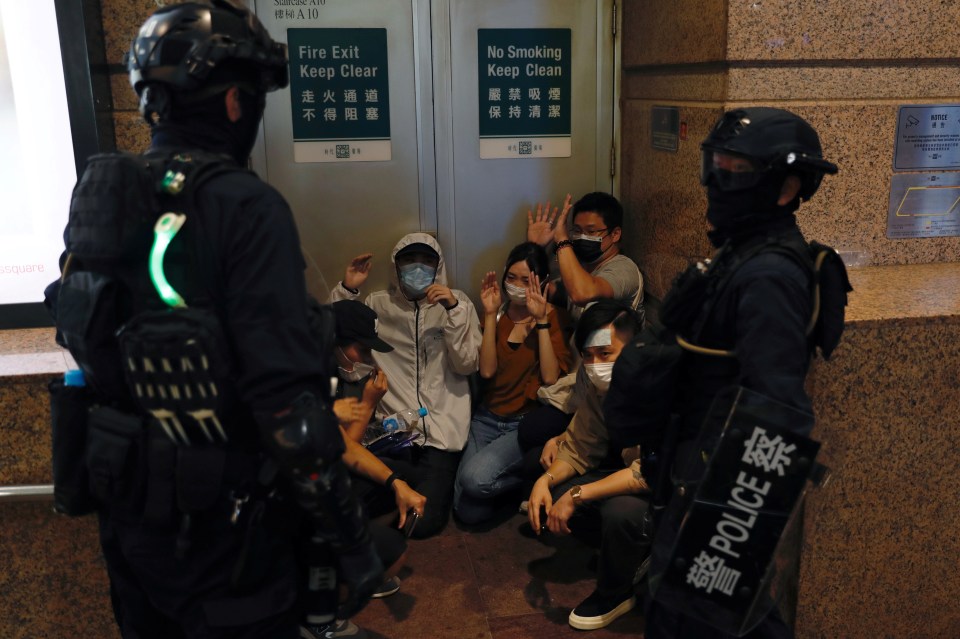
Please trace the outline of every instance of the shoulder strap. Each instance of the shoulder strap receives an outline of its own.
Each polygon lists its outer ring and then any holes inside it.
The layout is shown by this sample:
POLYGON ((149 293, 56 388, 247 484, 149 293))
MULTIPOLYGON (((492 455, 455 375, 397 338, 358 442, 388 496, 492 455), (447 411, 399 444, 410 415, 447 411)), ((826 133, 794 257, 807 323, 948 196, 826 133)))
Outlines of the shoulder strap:
POLYGON ((828 359, 838 344, 845 326, 845 310, 848 300, 848 294, 852 290, 844 263, 835 250, 813 240, 810 244, 810 251, 814 258, 814 312, 807 329, 813 343, 814 348, 818 347, 824 359, 828 359))
MULTIPOLYGON (((159 194, 160 208, 157 215, 170 210, 185 214, 189 223, 185 222, 184 230, 188 273, 206 272, 215 274, 217 281, 216 288, 222 289, 221 275, 217 265, 217 257, 212 250, 194 251, 200 240, 207 237, 201 216, 195 214, 198 209, 198 195, 202 188, 214 178, 226 173, 247 171, 238 165, 228 156, 195 149, 185 150, 160 149, 145 154, 159 194)), ((185 276, 181 278, 190 284, 190 298, 192 305, 207 306, 211 305, 210 292, 206 287, 196 284, 196 278, 185 276)))
MULTIPOLYGON (((741 266, 754 257, 762 253, 771 252, 779 253, 793 259, 810 277, 813 283, 818 283, 816 264, 811 261, 807 243, 800 240, 792 241, 774 237, 768 237, 735 249, 721 263, 718 259, 713 266, 723 269, 711 290, 702 312, 694 324, 693 331, 694 339, 698 339, 707 322, 711 316, 716 302, 741 266)), ((732 358, 737 354, 732 350, 718 349, 701 346, 677 335, 677 343, 686 350, 703 355, 732 358)), ((813 313, 805 334, 810 335, 819 315, 819 288, 815 285, 812 292, 813 298, 813 313)))

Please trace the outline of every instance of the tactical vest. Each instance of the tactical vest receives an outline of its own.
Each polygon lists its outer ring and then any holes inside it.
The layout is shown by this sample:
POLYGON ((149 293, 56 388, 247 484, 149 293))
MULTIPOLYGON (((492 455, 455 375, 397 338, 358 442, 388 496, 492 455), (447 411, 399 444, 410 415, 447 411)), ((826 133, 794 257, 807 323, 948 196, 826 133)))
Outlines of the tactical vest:
POLYGON ((227 476, 249 474, 250 456, 229 443, 233 435, 220 418, 234 394, 230 378, 231 354, 205 284, 195 275, 199 272, 219 273, 208 252, 196 250, 204 238, 200 215, 195 215, 197 194, 202 185, 222 173, 243 171, 224 156, 197 151, 170 151, 145 154, 111 153, 93 156, 73 193, 64 239, 66 247, 61 277, 46 293, 55 316, 58 342, 69 350, 86 378, 84 405, 69 407, 62 389, 52 384, 55 493, 64 486, 64 467, 74 468, 73 487, 60 493, 81 495, 87 486, 93 498, 58 503, 57 510, 76 515, 88 512, 99 503, 124 504, 143 512, 146 519, 168 523, 176 512, 196 512, 210 506, 227 476), (243 458, 239 463, 227 463, 232 457, 243 458), (80 468, 70 460, 84 459, 80 468))

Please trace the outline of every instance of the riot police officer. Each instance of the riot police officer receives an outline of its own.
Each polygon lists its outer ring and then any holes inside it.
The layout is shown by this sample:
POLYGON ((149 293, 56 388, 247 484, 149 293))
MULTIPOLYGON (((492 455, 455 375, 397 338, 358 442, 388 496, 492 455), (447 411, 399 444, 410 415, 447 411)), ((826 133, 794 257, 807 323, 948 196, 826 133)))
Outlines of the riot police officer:
MULTIPOLYGON (((698 352, 687 352, 679 375, 679 420, 674 469, 699 467, 687 461, 700 453, 694 443, 712 402, 721 390, 731 386, 744 387, 807 414, 813 410, 803 384, 817 339, 806 331, 814 310, 812 272, 807 262, 807 244, 798 227, 795 214, 803 200, 808 200, 817 190, 825 173, 836 173, 837 167, 824 159, 818 135, 805 120, 786 110, 756 107, 733 110, 723 115, 703 142, 701 181, 707 192, 708 239, 718 250, 708 268, 693 269, 678 280, 665 298, 661 314, 664 325, 699 348, 698 352)), ((646 639, 730 637, 704 622, 652 601, 647 613, 646 639)), ((669 513, 683 514, 684 491, 677 489, 672 492, 667 513, 655 537, 651 573, 662 574, 680 523, 669 513)), ((775 609, 745 636, 786 638, 794 635, 775 609)), ((812 420, 797 428, 808 436, 812 420)), ((695 485, 698 477, 686 477, 682 479, 695 485)))
POLYGON ((301 575, 295 553, 296 522, 306 513, 333 548, 349 595, 338 614, 342 619, 356 611, 382 579, 382 568, 371 544, 364 513, 349 489, 349 479, 340 458, 344 443, 330 408, 329 356, 310 331, 300 242, 291 212, 281 194, 245 169, 265 107, 265 94, 288 84, 286 46, 273 41, 257 18, 237 0, 208 0, 171 5, 155 12, 142 26, 126 58, 130 79, 153 138, 145 163, 162 166, 163 192, 137 192, 138 182, 111 174, 112 158, 100 159, 97 179, 85 175, 75 193, 65 238, 70 255, 60 291, 58 326, 66 333, 84 309, 64 299, 82 289, 100 304, 108 290, 121 290, 111 308, 121 322, 133 316, 121 331, 122 359, 105 358, 92 344, 108 344, 113 335, 95 319, 80 317, 87 332, 66 340, 85 372, 100 381, 87 452, 88 466, 98 485, 100 532, 116 619, 124 638, 171 637, 290 638, 299 636, 301 575), (153 197, 183 213, 182 232, 169 241, 167 222, 158 221, 153 249, 135 243, 132 256, 109 260, 110 239, 141 233, 138 219, 125 219, 124 232, 114 232, 125 211, 114 205, 125 190, 134 192, 133 204, 153 197), (224 349, 195 352, 200 339, 176 333, 199 317, 200 335, 219 335, 224 349), (103 383, 119 368, 125 368, 129 388, 103 383), (110 283, 84 289, 84 281, 110 283), (149 341, 162 333, 165 346, 149 341), (105 249, 83 252, 91 244, 105 249))

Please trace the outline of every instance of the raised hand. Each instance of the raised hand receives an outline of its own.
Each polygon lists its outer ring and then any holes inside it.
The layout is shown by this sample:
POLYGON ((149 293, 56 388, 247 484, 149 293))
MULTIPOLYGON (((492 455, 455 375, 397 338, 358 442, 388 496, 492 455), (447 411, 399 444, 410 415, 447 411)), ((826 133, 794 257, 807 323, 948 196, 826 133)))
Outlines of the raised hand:
POLYGON ((448 310, 454 307, 459 302, 450 288, 443 285, 434 283, 426 289, 426 301, 431 304, 438 303, 448 310))
POLYGON ((528 221, 527 234, 527 241, 537 243, 545 248, 554 238, 554 233, 553 226, 558 214, 559 210, 556 206, 551 210, 549 200, 544 207, 539 202, 537 205, 536 216, 532 211, 528 209, 527 217, 528 221))
POLYGON ((497 313, 502 303, 501 290, 494 271, 486 272, 486 274, 481 282, 481 290, 480 294, 484 313, 493 315, 497 313))
POLYGON ((350 289, 358 289, 365 283, 372 265, 373 253, 364 253, 353 258, 347 266, 343 280, 344 286, 350 289))
POLYGON ((526 303, 527 309, 537 322, 543 322, 547 316, 548 312, 548 305, 544 296, 539 278, 536 273, 531 272, 526 289, 526 303))
POLYGON ((571 195, 567 193, 563 206, 558 217, 554 228, 553 237, 555 242, 565 241, 569 239, 567 227, 567 218, 569 213, 572 208, 571 195))

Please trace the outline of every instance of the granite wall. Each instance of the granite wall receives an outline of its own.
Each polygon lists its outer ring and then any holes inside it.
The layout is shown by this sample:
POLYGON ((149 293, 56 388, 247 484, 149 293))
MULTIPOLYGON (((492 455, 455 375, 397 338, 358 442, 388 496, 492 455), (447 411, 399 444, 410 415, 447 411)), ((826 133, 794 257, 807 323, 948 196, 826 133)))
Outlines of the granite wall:
MULTIPOLYGON (((111 639, 118 636, 109 603, 109 587, 104 564, 100 555, 95 516, 73 519, 53 513, 51 500, 0 504, 0 515, 4 530, 0 540, 0 637, 14 639, 71 636, 111 639)), ((52 329, 0 331, 0 487, 51 484, 49 406, 46 383, 56 375, 62 375, 68 366, 64 354, 54 342, 52 329)))
POLYGON ((825 179, 819 192, 797 215, 805 233, 842 251, 857 252, 864 266, 851 270, 854 287, 844 340, 830 362, 817 361, 809 383, 819 422, 815 436, 823 442, 822 459, 834 469, 832 482, 809 496, 797 615, 799 638, 960 637, 960 578, 953 565, 960 554, 956 452, 960 439, 960 400, 955 392, 960 332, 960 265, 953 263, 960 249, 960 237, 888 241, 886 227, 898 106, 960 102, 960 3, 930 0, 904 5, 856 0, 624 1, 621 114, 623 119, 621 193, 627 214, 626 252, 642 265, 652 297, 662 297, 680 268, 712 251, 705 237, 705 198, 698 182, 699 144, 721 112, 739 106, 772 106, 789 109, 810 121, 820 134, 826 157, 840 165, 840 174, 825 179), (651 148, 651 106, 677 106, 687 133, 676 154, 651 148))
POLYGON ((898 105, 960 103, 960 5, 953 1, 924 0, 905 6, 866 1, 826 0, 815 2, 777 0, 681 2, 625 0, 623 22, 623 154, 622 195, 628 216, 627 252, 640 260, 653 296, 662 296, 683 258, 709 251, 703 235, 705 200, 698 182, 698 145, 722 111, 738 106, 768 105, 789 109, 809 120, 820 134, 826 157, 841 166, 839 175, 826 178, 818 194, 800 209, 799 220, 805 233, 842 251, 859 252, 866 265, 906 264, 953 261, 960 252, 960 238, 887 240, 886 225, 898 105), (678 106, 688 134, 677 153, 655 150, 650 146, 650 114, 652 105, 678 106))

